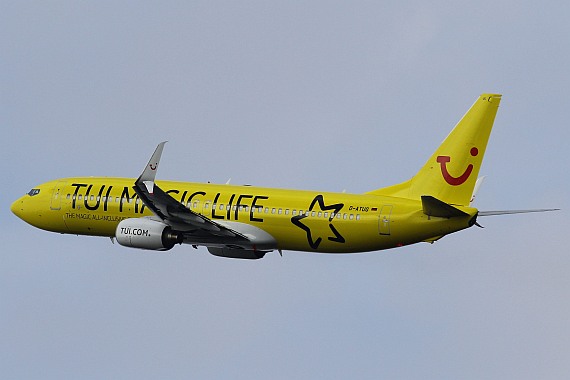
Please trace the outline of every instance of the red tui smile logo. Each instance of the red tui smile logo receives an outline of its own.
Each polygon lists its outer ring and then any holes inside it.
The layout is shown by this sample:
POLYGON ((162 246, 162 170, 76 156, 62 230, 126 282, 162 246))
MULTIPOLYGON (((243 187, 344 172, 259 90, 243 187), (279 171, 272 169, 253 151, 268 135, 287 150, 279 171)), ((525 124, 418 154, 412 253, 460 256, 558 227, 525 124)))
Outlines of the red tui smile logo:
MULTIPOLYGON (((451 156, 438 156, 436 160, 440 165, 443 177, 447 183, 453 186, 457 186, 465 183, 471 174, 473 169, 473 165, 469 164, 463 174, 462 173, 459 177, 455 177, 450 174, 447 168, 447 163, 451 161, 451 156)), ((474 157, 478 155, 478 150, 475 146, 470 151, 470 155, 474 157)))

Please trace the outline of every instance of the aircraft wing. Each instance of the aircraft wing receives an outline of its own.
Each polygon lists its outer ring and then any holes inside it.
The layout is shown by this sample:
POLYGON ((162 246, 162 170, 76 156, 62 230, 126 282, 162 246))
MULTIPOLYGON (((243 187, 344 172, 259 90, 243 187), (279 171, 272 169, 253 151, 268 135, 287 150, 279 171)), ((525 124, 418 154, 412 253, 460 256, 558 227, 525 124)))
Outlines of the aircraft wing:
POLYGON ((149 162, 141 175, 135 182, 133 188, 141 200, 160 220, 183 233, 185 242, 189 242, 202 243, 210 241, 223 242, 224 244, 244 242, 248 242, 250 239, 241 233, 215 222, 208 218, 189 209, 168 194, 154 183, 157 169, 165 142, 159 144, 149 162))
POLYGON ((133 188, 145 205, 159 218, 165 223, 184 233, 185 237, 191 240, 192 235, 199 239, 196 241, 202 241, 209 236, 210 237, 219 239, 221 237, 229 238, 229 240, 242 241, 249 241, 247 237, 240 233, 217 223, 206 217, 192 211, 181 204, 161 189, 155 183, 153 193, 149 193, 145 185, 137 182, 133 188))

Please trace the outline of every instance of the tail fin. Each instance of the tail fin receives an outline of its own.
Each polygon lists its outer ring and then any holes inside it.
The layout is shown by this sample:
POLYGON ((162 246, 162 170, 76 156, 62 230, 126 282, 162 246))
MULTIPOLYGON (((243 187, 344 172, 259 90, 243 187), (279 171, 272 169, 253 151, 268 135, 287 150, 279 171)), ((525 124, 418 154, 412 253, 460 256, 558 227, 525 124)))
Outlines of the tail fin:
POLYGON ((403 183, 385 188, 372 191, 367 194, 393 196, 420 200, 422 196, 427 195, 432 196, 446 203, 458 205, 469 205, 494 121, 502 95, 494 94, 482 94, 455 127, 418 173, 411 179, 403 183))

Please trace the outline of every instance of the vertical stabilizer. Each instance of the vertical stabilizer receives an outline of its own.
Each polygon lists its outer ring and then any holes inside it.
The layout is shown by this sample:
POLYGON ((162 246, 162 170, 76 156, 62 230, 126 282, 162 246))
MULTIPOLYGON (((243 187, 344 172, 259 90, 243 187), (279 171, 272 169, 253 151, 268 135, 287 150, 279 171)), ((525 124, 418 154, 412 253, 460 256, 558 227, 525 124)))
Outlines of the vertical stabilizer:
POLYGON ((423 195, 432 196, 446 203, 460 205, 469 205, 478 176, 490 134, 502 95, 494 94, 482 94, 467 112, 439 147, 415 176, 410 180, 400 184, 373 191, 368 194, 395 196, 420 200, 423 195))

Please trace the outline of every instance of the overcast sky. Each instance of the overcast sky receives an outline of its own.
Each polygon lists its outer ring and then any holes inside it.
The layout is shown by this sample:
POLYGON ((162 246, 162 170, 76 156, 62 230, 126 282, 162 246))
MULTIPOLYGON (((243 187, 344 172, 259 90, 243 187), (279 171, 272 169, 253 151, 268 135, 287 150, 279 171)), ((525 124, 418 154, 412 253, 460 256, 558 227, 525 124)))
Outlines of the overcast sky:
POLYGON ((207 1, 184 2, 50 1, 0 2, 0 109, 2 190, 0 196, 0 371, 2 379, 99 379, 103 378, 234 379, 268 378, 277 379, 351 378, 366 379, 558 379, 570 377, 570 256, 566 239, 570 225, 568 157, 570 86, 570 5, 557 1, 554 6, 535 1, 423 2, 382 1, 207 1), (406 180, 414 174, 482 92, 504 94, 481 173, 488 176, 475 205, 482 210, 559 207, 558 213, 481 218, 484 229, 474 228, 446 237, 433 245, 420 244, 395 250, 352 255, 324 255, 296 252, 272 253, 255 262, 218 258, 185 245, 164 253, 138 251, 111 244, 109 239, 55 234, 35 229, 10 214, 9 204, 37 184, 61 177, 99 175, 137 177, 159 141, 168 140, 158 176, 163 179, 224 182, 360 193, 406 180))

